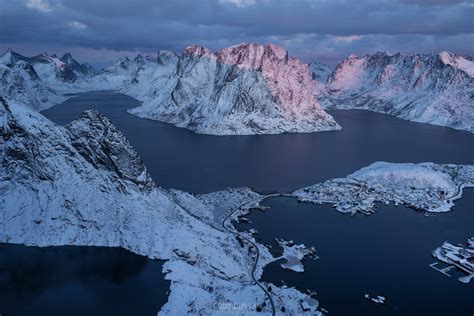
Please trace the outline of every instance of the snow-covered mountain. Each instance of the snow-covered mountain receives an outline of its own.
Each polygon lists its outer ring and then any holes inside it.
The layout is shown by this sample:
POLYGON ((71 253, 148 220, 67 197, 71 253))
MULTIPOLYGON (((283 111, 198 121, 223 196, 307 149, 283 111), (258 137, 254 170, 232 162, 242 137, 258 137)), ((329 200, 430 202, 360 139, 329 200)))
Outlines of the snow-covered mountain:
POLYGON ((65 100, 63 94, 97 90, 115 90, 132 96, 143 102, 142 106, 129 111, 137 116, 163 121, 201 133, 221 135, 242 134, 263 134, 293 132, 309 132, 339 129, 339 125, 322 108, 365 109, 390 114, 409 120, 440 125, 474 132, 474 62, 469 58, 446 52, 427 55, 411 55, 378 53, 361 57, 352 55, 340 63, 329 76, 329 67, 320 63, 312 63, 308 66, 293 58, 283 48, 273 45, 241 44, 213 52, 201 46, 190 46, 180 55, 173 52, 161 51, 155 56, 138 55, 134 58, 123 57, 113 64, 99 71, 86 64, 80 64, 68 53, 60 58, 43 54, 33 57, 25 57, 8 49, 0 58, 0 94, 11 101, 43 109, 65 100))
POLYGON ((66 98, 52 90, 48 84, 41 79, 31 64, 22 56, 10 50, 0 57, 0 95, 9 100, 10 102, 20 104, 27 104, 33 108, 40 110, 61 102, 66 98))
POLYGON ((327 87, 331 104, 338 108, 360 108, 394 115, 409 120, 445 126, 474 132, 474 62, 470 60, 452 53, 444 52, 438 54, 423 55, 419 54, 411 55, 378 53, 361 57, 351 55, 339 64, 328 80, 327 87))
POLYGON ((30 106, 36 109, 44 109, 61 102, 67 99, 61 94, 71 92, 82 91, 86 91, 91 84, 82 85, 78 82, 85 82, 94 76, 96 72, 94 68, 87 64, 80 64, 68 52, 59 58, 55 55, 50 56, 45 53, 31 57, 26 57, 9 49, 5 53, 0 56, 0 89, 1 95, 11 101, 30 106))
POLYGON ((176 53, 169 51, 159 51, 156 58, 150 56, 144 57, 138 55, 134 60, 134 68, 136 69, 130 77, 121 84, 120 91, 141 100, 153 100, 155 101, 163 95, 162 91, 171 89, 168 83, 173 83, 175 80, 170 80, 174 75, 178 61, 178 56, 176 53))
POLYGON ((93 66, 86 63, 85 64, 81 64, 74 59, 70 53, 66 53, 60 59, 55 55, 49 55, 46 53, 31 57, 25 57, 9 49, 0 57, 0 63, 9 66, 13 66, 16 62, 23 61, 31 65, 41 79, 49 84, 57 85, 59 83, 74 83, 80 78, 93 76, 96 72, 93 66))
POLYGON ((67 53, 59 59, 56 55, 49 56, 46 52, 41 54, 27 59, 32 65, 42 80, 47 82, 52 85, 58 85, 62 83, 75 83, 80 78, 94 75, 95 71, 93 67, 87 64, 80 64, 68 53, 67 53))
POLYGON ((69 52, 66 52, 60 59, 65 65, 65 66, 69 68, 74 72, 76 76, 90 76, 95 74, 96 73, 96 69, 91 65, 87 63, 81 64, 76 60, 75 60, 69 52))
MULTIPOLYGON (((122 134, 102 115, 94 111, 86 111, 76 120, 64 127, 56 125, 29 107, 8 103, 0 96, 0 242, 40 246, 63 245, 79 245, 121 247, 150 258, 166 259, 164 270, 167 279, 171 280, 171 291, 168 302, 162 309, 162 314, 212 314, 218 311, 211 308, 213 302, 253 303, 257 304, 265 302, 265 294, 254 282, 251 277, 253 258, 247 247, 241 247, 235 236, 222 228, 220 216, 227 210, 233 210, 247 201, 249 208, 256 205, 260 196, 248 189, 234 189, 197 196, 180 191, 159 189, 152 181, 139 157, 122 134)), ((272 296, 278 309, 283 305, 289 313, 302 314, 301 300, 311 300, 314 313, 318 303, 295 289, 286 289, 273 286, 272 296)), ((261 277, 263 266, 274 260, 265 246, 259 245, 260 259, 256 272, 257 278, 261 277)), ((268 303, 263 312, 270 312, 268 303)))
POLYGON ((309 67, 313 80, 314 80, 321 83, 325 83, 332 73, 332 69, 329 65, 319 62, 311 62, 310 64, 309 62, 309 67))
POLYGON ((333 118, 322 109, 313 96, 315 82, 311 78, 308 66, 293 58, 289 58, 286 49, 273 45, 242 44, 222 49, 215 53, 201 46, 189 46, 179 58, 170 58, 165 61, 165 67, 160 67, 158 82, 162 87, 152 85, 153 91, 145 90, 143 96, 144 104, 130 112, 141 117, 168 122, 180 127, 185 127, 200 133, 221 135, 238 134, 263 134, 293 132, 309 132, 333 130, 340 128, 333 118))

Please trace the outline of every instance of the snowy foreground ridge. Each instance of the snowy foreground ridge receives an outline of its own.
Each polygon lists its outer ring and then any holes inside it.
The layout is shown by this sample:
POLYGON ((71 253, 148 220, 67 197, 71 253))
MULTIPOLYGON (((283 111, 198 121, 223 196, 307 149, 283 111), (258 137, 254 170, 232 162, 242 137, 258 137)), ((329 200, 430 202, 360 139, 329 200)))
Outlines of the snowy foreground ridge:
POLYGON ((344 178, 332 179, 325 182, 295 191, 291 194, 300 200, 315 203, 332 203, 337 211, 354 214, 358 212, 368 214, 375 211, 376 202, 402 204, 420 210, 430 212, 446 212, 451 210, 455 200, 461 198, 463 187, 474 187, 474 165, 460 165, 424 163, 419 164, 376 162, 344 178))
MULTIPOLYGON (((254 261, 254 252, 249 251, 248 245, 241 246, 235 236, 221 227, 221 215, 241 205, 243 209, 255 206, 262 197, 248 189, 232 189, 198 196, 175 190, 166 190, 156 187, 137 154, 122 134, 102 115, 94 111, 86 111, 76 120, 64 127, 58 126, 30 108, 19 105, 9 105, 0 97, 0 210, 0 242, 40 246, 63 245, 84 245, 120 247, 150 258, 167 259, 163 269, 171 283, 171 290, 167 304, 162 308, 161 313, 171 315, 228 313, 230 309, 243 314, 254 314, 258 303, 266 315, 272 311, 265 293, 252 280, 250 270, 254 261)), ((304 313, 300 302, 312 302, 309 313, 317 313, 318 302, 294 289, 265 284, 272 287, 272 298, 278 311, 283 308, 294 315, 304 313)), ((264 246, 257 244, 261 256, 255 274, 259 279, 264 266, 275 259, 264 246)))
MULTIPOLYGON (((258 281, 265 265, 275 260, 266 247, 257 243, 251 234, 245 234, 245 240, 235 237, 233 225, 224 222, 224 218, 235 220, 259 204, 264 197, 246 188, 232 189, 201 195, 196 195, 176 190, 164 190, 154 184, 140 158, 120 131, 115 128, 108 119, 95 111, 86 111, 76 120, 64 127, 56 125, 31 108, 16 104, 10 105, 0 97, 0 242, 39 246, 72 245, 122 247, 140 255, 167 260, 163 268, 167 279, 171 281, 171 290, 167 304, 161 310, 162 314, 254 314, 257 309, 268 315, 272 310, 268 296, 254 281, 251 271, 257 252, 260 256, 254 275, 258 281), (251 241, 259 251, 250 246, 246 241, 251 241)), ((432 212, 450 211, 454 200, 461 197, 463 187, 474 186, 474 166, 423 164, 400 164, 377 162, 344 178, 331 180, 291 193, 302 200, 318 203, 333 203, 340 212, 356 212, 371 213, 376 201, 401 203, 432 212)), ((319 314, 317 300, 295 289, 261 283, 266 288, 271 288, 271 297, 277 311, 283 310, 290 314, 319 314)), ((285 268, 303 272, 302 258, 314 254, 314 250, 280 240, 284 250, 285 268)))

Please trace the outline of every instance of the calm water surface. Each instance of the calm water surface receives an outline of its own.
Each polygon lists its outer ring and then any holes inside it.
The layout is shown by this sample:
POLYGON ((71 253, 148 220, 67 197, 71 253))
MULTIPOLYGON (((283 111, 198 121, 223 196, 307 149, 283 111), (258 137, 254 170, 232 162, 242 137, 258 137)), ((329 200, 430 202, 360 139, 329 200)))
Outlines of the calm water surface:
POLYGON ((0 312, 2 316, 23 315, 78 315, 156 315, 157 311, 166 303, 170 282, 165 280, 161 272, 163 261, 151 260, 118 248, 94 247, 76 247, 70 246, 41 248, 18 245, 0 244, 0 312))
POLYGON ((405 162, 474 163, 474 134, 440 127, 406 121, 386 115, 357 110, 342 110, 330 112, 345 130, 322 133, 244 136, 219 136, 199 135, 185 129, 177 128, 169 124, 139 118, 127 113, 126 109, 138 106, 140 102, 128 96, 106 92, 95 92, 80 95, 42 113, 59 124, 66 124, 78 117, 83 110, 94 108, 108 116, 117 127, 124 133, 143 159, 156 183, 163 187, 180 189, 197 193, 202 193, 214 191, 229 187, 248 186, 260 191, 288 191, 338 176, 344 176, 375 161, 405 162))
MULTIPOLYGON (((225 137, 201 135, 163 123, 138 118, 127 113, 126 109, 138 106, 139 102, 127 96, 110 92, 93 92, 79 95, 44 112, 45 116, 63 125, 78 117, 83 110, 96 109, 107 116, 124 133, 143 159, 156 183, 163 187, 202 193, 238 186, 249 186, 259 191, 289 191, 331 178, 344 176, 375 161, 408 162, 430 161, 440 163, 474 164, 474 135, 466 132, 405 121, 386 115, 362 111, 331 111, 344 130, 324 133, 225 137)), ((320 303, 334 315, 358 315, 365 313, 376 315, 472 315, 474 311, 474 285, 465 285, 444 276, 428 267, 432 260, 430 252, 443 241, 461 242, 474 233, 473 209, 474 192, 469 191, 452 213, 428 217, 402 207, 383 206, 372 216, 344 216, 327 207, 296 203, 295 199, 277 198, 264 202, 272 208, 265 213, 255 212, 250 216, 263 242, 271 242, 276 237, 316 246, 321 259, 306 262, 307 273, 299 274, 281 269, 278 263, 268 266, 262 279, 279 285, 282 278, 290 285, 318 291, 320 303), (362 297, 366 293, 385 295, 389 301, 386 306, 377 306, 362 297)), ((167 285, 161 273, 161 262, 141 258, 119 249, 96 248, 87 257, 70 255, 70 247, 39 249, 20 246, 0 245, 2 268, 0 272, 0 306, 9 306, 10 310, 33 301, 36 314, 80 312, 87 309, 100 313, 111 307, 118 315, 134 311, 144 315, 156 312, 166 300, 167 285), (114 282, 107 267, 115 264, 127 271, 120 282, 114 282), (18 252, 22 262, 27 262, 29 267, 25 273, 8 252, 18 252), (110 297, 117 292, 116 307, 110 297), (99 269, 94 267, 95 258, 99 258, 99 269), (18 276, 11 282, 11 275, 18 276), (56 305, 58 301, 67 303, 56 305)), ((238 226, 244 230, 250 226, 238 226)))
POLYGON ((457 201, 453 212, 426 216, 422 213, 400 206, 379 205, 376 213, 370 216, 341 214, 328 205, 317 205, 306 203, 299 203, 293 198, 272 198, 262 204, 269 207, 265 212, 255 211, 248 217, 252 223, 238 225, 239 230, 245 230, 252 227, 258 230, 258 237, 264 243, 271 243, 274 249, 278 250, 278 246, 274 241, 275 237, 315 246, 319 260, 304 260, 306 272, 300 273, 282 269, 279 262, 266 266, 262 280, 280 285, 282 279, 290 286, 294 286, 303 291, 307 289, 317 292, 320 303, 333 315, 474 315, 474 284, 465 284, 458 282, 454 276, 462 276, 454 273, 451 279, 427 266, 435 261, 430 252, 447 240, 456 243, 461 243, 474 234, 474 189, 467 189, 462 199, 457 201), (377 305, 364 298, 365 293, 373 295, 381 295, 387 297, 387 305, 377 305))

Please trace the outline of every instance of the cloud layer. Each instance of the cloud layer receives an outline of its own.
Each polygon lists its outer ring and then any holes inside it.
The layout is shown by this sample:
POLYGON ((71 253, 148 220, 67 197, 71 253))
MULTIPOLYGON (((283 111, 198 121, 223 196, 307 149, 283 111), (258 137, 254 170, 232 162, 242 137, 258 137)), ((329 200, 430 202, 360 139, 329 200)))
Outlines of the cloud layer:
POLYGON ((449 50, 464 54, 473 54, 474 30, 474 0, 290 0, 140 0, 121 1, 111 0, 20 0, 16 1, 0 0, 0 50, 10 46, 26 53, 72 50, 79 53, 83 59, 92 61, 117 55, 118 51, 128 53, 137 51, 150 52, 165 49, 181 51, 188 44, 197 43, 215 49, 241 42, 275 43, 285 46, 291 53, 307 61, 318 59, 329 60, 341 59, 351 53, 362 54, 382 50, 390 52, 433 52, 449 50))

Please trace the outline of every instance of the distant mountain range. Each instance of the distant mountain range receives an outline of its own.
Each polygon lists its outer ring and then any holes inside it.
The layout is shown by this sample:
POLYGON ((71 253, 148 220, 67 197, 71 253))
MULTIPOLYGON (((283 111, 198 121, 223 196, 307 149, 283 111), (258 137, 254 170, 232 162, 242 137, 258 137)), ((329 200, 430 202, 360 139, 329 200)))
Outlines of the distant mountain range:
POLYGON ((395 54, 377 53, 360 57, 352 55, 338 64, 334 70, 321 63, 305 64, 294 58, 289 57, 286 49, 273 45, 241 44, 213 52, 201 46, 190 46, 180 54, 164 50, 153 56, 137 55, 133 60, 125 56, 106 68, 98 70, 87 64, 80 64, 68 53, 60 57, 43 54, 32 57, 25 57, 8 49, 0 58, 0 93, 11 102, 25 104, 37 109, 43 109, 65 100, 64 94, 93 90, 115 90, 132 96, 143 102, 142 106, 129 110, 132 114, 173 124, 190 129, 198 133, 224 135, 241 134, 262 134, 292 132, 309 132, 333 130, 341 128, 325 110, 329 108, 348 109, 364 109, 393 115, 409 120, 445 126, 474 132, 474 63, 471 58, 445 52, 438 54, 395 54))

